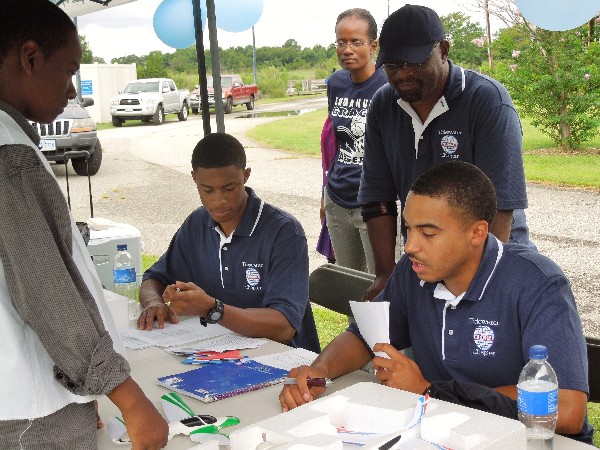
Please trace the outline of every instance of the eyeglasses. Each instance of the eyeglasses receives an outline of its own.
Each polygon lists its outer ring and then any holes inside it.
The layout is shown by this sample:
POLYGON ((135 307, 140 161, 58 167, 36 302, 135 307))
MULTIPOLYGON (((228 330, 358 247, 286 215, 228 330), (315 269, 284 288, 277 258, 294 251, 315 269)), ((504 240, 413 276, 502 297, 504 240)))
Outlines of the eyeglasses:
POLYGON ((337 49, 345 49, 348 47, 355 48, 359 48, 367 44, 370 44, 374 41, 369 41, 367 42, 362 40, 356 39, 351 41, 339 40, 335 41, 334 44, 335 45, 337 49))
POLYGON ((396 72, 402 69, 406 69, 410 68, 413 69, 417 69, 423 66, 429 59, 433 53, 436 48, 441 42, 440 40, 432 49, 432 50, 426 59, 421 63, 410 63, 401 61, 393 63, 384 63, 383 65, 385 70, 391 72, 396 72))

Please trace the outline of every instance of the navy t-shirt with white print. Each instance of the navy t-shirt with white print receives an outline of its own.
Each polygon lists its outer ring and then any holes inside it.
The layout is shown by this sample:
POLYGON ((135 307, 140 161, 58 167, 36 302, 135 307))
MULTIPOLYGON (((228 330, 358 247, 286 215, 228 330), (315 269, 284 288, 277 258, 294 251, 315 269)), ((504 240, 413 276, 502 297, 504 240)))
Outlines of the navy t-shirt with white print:
POLYGON ((367 111, 374 93, 382 86, 387 83, 387 78, 382 68, 374 72, 368 80, 360 83, 353 83, 348 70, 340 70, 332 74, 328 80, 328 107, 338 147, 336 155, 328 172, 328 193, 333 202, 345 208, 351 209, 359 207, 361 204, 357 199, 362 169, 367 111))

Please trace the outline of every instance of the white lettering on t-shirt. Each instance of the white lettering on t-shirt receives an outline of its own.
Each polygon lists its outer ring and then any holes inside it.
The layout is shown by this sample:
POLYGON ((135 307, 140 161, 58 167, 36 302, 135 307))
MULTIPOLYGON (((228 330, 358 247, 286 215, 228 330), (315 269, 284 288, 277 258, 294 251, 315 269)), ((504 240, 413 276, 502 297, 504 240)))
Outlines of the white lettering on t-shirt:
POLYGON ((337 160, 340 163, 350 165, 362 165, 364 153, 364 143, 366 124, 366 113, 371 99, 349 99, 346 97, 336 97, 331 113, 331 117, 351 118, 350 128, 341 125, 336 128, 336 132, 345 134, 351 139, 339 148, 337 160))

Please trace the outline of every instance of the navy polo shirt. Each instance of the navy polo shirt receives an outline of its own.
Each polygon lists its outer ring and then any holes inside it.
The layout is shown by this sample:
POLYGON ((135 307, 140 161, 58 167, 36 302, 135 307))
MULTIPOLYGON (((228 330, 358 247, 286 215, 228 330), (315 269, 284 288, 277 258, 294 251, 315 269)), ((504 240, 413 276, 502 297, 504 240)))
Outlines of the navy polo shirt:
MULTIPOLYGON (((589 392, 587 376, 588 372, 586 346, 580 319, 569 283, 561 269, 551 260, 532 249, 516 244, 501 244, 493 235, 489 235, 480 267, 462 299, 457 299, 440 283, 427 283, 420 280, 412 269, 411 262, 405 254, 398 263, 384 290, 374 301, 390 301, 390 342, 397 349, 412 347, 415 359, 425 378, 431 382, 454 380, 494 387, 517 384, 521 369, 529 360, 528 353, 530 345, 541 344, 548 348, 549 361, 556 372, 560 388, 589 392), (443 299, 434 298, 436 290, 443 299)), ((580 438, 591 437, 591 427, 585 422, 580 438)), ((355 326, 348 329, 360 336, 355 326)))
POLYGON ((483 75, 462 68, 449 61, 449 77, 443 94, 424 125, 415 115, 411 116, 412 107, 400 99, 398 94, 390 84, 385 85, 374 95, 367 116, 364 160, 358 200, 362 202, 405 200, 412 184, 422 173, 436 164, 455 159, 471 163, 480 168, 491 180, 496 190, 498 210, 514 210, 511 241, 530 245, 524 210, 528 206, 522 155, 522 131, 520 121, 509 94, 499 82, 483 75))
POLYGON ((247 187, 248 199, 247 206, 237 227, 227 239, 203 206, 191 213, 174 236, 165 254, 143 274, 143 280, 154 279, 168 286, 176 281, 193 282, 211 296, 217 298, 227 305, 243 308, 272 308, 281 312, 297 333, 290 344, 318 352, 320 348, 308 295, 308 255, 306 238, 302 227, 296 219, 287 213, 264 202, 256 196, 253 190, 247 187))

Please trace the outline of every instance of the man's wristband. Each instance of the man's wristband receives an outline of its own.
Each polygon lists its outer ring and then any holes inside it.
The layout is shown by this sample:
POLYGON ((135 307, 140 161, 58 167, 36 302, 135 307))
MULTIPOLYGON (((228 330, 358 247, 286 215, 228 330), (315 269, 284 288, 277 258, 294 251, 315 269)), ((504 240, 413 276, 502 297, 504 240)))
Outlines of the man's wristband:
POLYGON ((361 208, 361 215, 365 223, 374 218, 388 215, 397 216, 398 214, 397 205, 395 201, 384 201, 380 202, 371 202, 363 204, 361 208))
POLYGON ((421 395, 423 396, 427 395, 431 396, 431 389, 432 385, 429 385, 423 392, 421 395))

